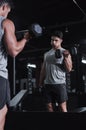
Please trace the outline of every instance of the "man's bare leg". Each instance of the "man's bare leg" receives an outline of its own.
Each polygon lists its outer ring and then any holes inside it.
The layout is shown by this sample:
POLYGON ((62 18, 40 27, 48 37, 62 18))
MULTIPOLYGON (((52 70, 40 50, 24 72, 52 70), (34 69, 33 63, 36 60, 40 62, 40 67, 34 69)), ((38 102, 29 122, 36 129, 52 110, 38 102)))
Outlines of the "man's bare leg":
POLYGON ((54 112, 52 103, 48 103, 47 106, 47 108, 48 112, 54 112))
POLYGON ((0 130, 4 130, 5 120, 7 112, 7 106, 5 105, 0 111, 0 130))
POLYGON ((64 102, 59 105, 61 112, 67 112, 67 107, 66 102, 64 102))

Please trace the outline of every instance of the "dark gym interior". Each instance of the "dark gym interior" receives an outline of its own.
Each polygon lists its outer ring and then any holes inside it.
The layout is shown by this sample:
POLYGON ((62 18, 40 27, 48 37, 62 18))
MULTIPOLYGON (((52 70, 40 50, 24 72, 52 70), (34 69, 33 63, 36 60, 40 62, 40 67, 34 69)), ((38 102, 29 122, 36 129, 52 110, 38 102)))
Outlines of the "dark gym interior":
MULTIPOLYGON (((10 84, 11 94, 11 102, 8 114, 7 114, 5 130, 25 130, 32 129, 30 130, 46 129, 55 128, 56 130, 59 126, 61 129, 64 127, 69 129, 68 124, 69 122, 70 127, 74 129, 80 125, 81 128, 85 126, 86 114, 85 115, 86 109, 86 1, 76 0, 50 0, 52 1, 46 0, 29 0, 31 1, 25 0, 23 1, 13 0, 14 8, 8 17, 15 23, 16 31, 17 38, 21 38, 25 31, 25 30, 29 30, 30 25, 34 23, 40 24, 43 30, 42 36, 38 37, 32 38, 26 45, 23 51, 15 58, 8 57, 8 67, 10 84), (62 30, 64 34, 64 40, 62 44, 63 47, 67 48, 70 52, 72 56, 73 64, 73 71, 67 74, 67 89, 69 98, 67 103, 68 107, 68 113, 61 113, 57 111, 54 113, 50 113, 46 112, 45 105, 45 99, 44 101, 42 90, 40 91, 38 87, 39 77, 41 67, 43 59, 43 54, 51 48, 50 41, 50 35, 53 29, 62 30), (36 66, 31 68, 27 64, 32 64, 36 66), (31 80, 31 85, 28 84, 28 78, 32 79, 31 80), (60 121, 64 126, 59 125, 60 121), (83 58, 85 62, 83 64, 83 58)), ((57 110, 59 104, 55 103, 55 109, 57 110)))

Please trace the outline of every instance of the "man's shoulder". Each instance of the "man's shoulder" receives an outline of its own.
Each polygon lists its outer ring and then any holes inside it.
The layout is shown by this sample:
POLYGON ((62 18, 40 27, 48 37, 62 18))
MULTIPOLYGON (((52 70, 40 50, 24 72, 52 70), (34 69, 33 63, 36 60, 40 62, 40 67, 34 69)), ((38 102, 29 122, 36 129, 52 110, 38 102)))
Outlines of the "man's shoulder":
POLYGON ((4 19, 3 23, 12 24, 13 24, 13 21, 7 18, 5 19, 4 19))
POLYGON ((14 31, 14 25, 13 21, 7 18, 5 20, 4 18, 2 25, 4 29, 9 29, 7 30, 13 29, 14 31))
POLYGON ((49 54, 55 50, 51 49, 46 52, 45 51, 45 55, 49 54))
POLYGON ((61 50, 67 50, 65 48, 61 47, 61 50))

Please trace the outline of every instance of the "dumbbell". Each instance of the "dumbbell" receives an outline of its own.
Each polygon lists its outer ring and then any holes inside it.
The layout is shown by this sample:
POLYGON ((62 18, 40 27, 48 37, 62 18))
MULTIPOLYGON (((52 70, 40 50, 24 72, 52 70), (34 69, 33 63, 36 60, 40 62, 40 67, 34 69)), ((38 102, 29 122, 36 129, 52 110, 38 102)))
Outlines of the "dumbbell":
POLYGON ((32 37, 37 37, 42 36, 43 30, 41 26, 39 24, 35 23, 33 25, 32 23, 30 27, 29 28, 29 32, 32 37))
POLYGON ((61 58, 62 56, 60 49, 57 49, 55 52, 55 58, 61 58))
POLYGON ((23 33, 29 32, 29 33, 31 37, 32 38, 36 38, 40 36, 42 36, 43 30, 43 29, 38 23, 34 23, 30 25, 27 30, 23 30, 19 31, 16 32, 16 35, 18 39, 22 39, 20 38, 25 34, 23 33))

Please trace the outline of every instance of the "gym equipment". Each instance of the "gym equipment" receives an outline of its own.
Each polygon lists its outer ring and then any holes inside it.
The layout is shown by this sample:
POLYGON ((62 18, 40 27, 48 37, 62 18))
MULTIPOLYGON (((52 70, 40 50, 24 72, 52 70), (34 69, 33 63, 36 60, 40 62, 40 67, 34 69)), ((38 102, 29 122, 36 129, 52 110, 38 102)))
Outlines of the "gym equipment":
POLYGON ((34 23, 30 25, 27 30, 16 31, 16 35, 18 39, 21 39, 24 35, 24 33, 29 32, 29 33, 31 37, 32 38, 36 38, 40 36, 42 36, 43 32, 43 28, 37 23, 34 23))

